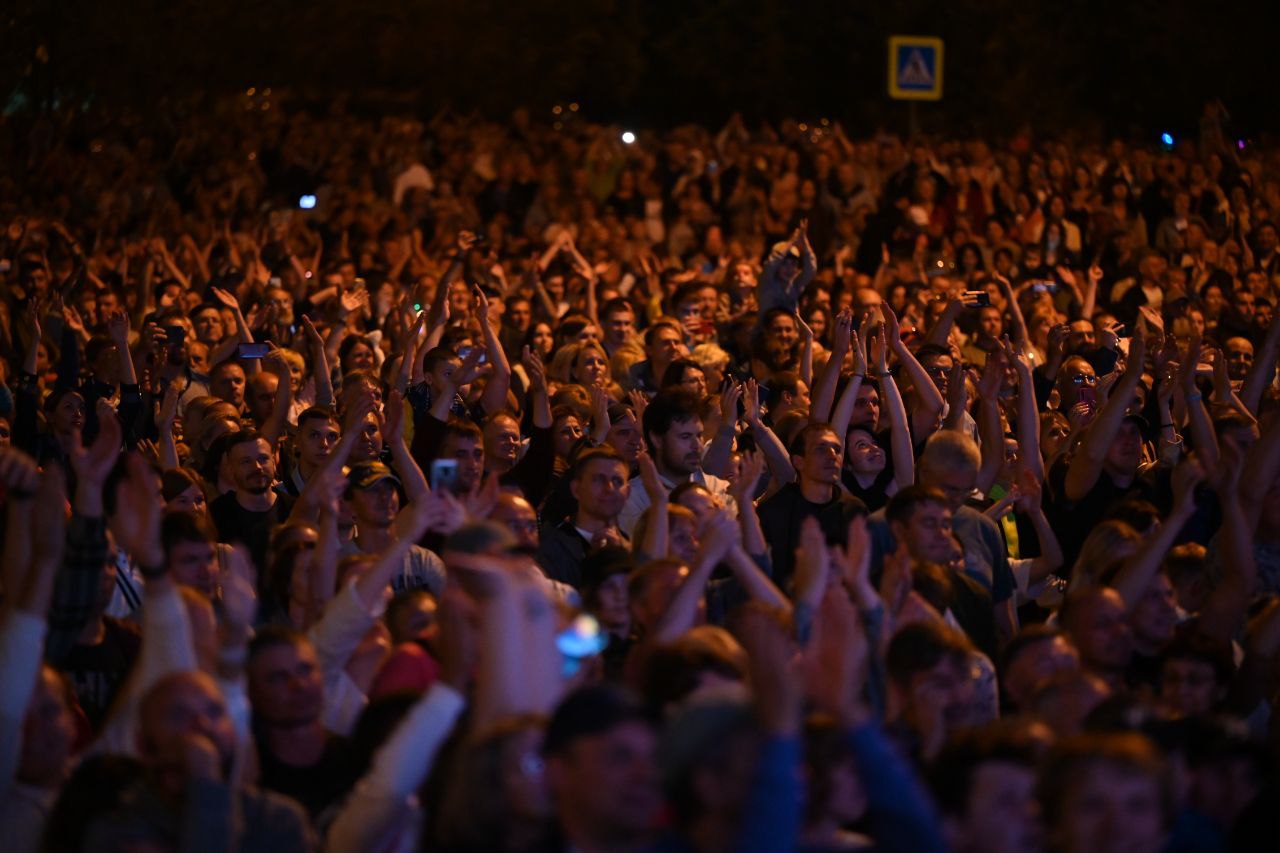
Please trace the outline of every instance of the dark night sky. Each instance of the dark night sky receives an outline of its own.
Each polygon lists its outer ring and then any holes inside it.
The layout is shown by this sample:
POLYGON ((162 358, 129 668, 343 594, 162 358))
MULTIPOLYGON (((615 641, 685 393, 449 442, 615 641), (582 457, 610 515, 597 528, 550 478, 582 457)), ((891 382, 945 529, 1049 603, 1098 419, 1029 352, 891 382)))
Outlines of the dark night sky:
POLYGON ((338 90, 407 93, 425 110, 444 102, 501 113, 520 103, 541 108, 562 99, 582 101, 591 117, 662 125, 690 118, 715 123, 737 109, 759 118, 833 116, 861 129, 904 120, 905 110, 885 97, 885 38, 902 32, 942 36, 947 42, 946 99, 920 110, 924 125, 956 131, 1004 132, 1023 124, 1125 133, 1164 128, 1191 130, 1205 98, 1222 97, 1242 133, 1276 129, 1280 121, 1271 105, 1273 34, 1280 15, 1266 3, 1179 2, 1167 0, 1084 0, 1048 3, 1027 0, 901 0, 891 3, 842 0, 578 0, 574 2, 351 0, 224 0, 12 0, 12 14, 0 36, 0 86, 36 97, 89 94, 135 105, 157 105, 163 96, 275 84, 323 98, 338 90), (38 45, 46 48, 48 63, 35 59, 38 45))

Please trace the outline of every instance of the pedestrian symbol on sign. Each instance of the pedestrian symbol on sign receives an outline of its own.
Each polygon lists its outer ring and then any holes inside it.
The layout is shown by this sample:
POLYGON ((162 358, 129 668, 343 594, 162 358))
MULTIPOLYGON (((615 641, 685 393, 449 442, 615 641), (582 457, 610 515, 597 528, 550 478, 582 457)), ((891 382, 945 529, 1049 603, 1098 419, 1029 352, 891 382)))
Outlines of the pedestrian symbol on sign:
POLYGON ((915 100, 936 100, 942 97, 943 46, 941 39, 918 36, 892 36, 889 41, 889 93, 893 98, 915 100))
POLYGON ((923 55, 919 49, 913 49, 908 52, 906 65, 902 68, 898 76, 898 84, 902 87, 932 89, 934 76, 923 55))

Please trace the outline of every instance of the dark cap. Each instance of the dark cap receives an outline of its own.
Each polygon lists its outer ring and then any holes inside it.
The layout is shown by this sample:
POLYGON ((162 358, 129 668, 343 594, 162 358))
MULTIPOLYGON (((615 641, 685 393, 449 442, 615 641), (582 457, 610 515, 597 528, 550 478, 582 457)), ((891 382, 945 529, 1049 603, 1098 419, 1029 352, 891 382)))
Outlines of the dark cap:
POLYGON ((581 688, 568 695, 555 710, 548 724, 543 745, 543 753, 549 755, 563 754, 576 739, 603 734, 623 724, 634 722, 651 725, 653 720, 630 694, 615 687, 596 685, 581 688))
POLYGON ((381 462, 363 462, 352 466, 348 474, 348 487, 363 490, 369 489, 384 480, 390 480, 399 488, 400 480, 388 466, 381 462))

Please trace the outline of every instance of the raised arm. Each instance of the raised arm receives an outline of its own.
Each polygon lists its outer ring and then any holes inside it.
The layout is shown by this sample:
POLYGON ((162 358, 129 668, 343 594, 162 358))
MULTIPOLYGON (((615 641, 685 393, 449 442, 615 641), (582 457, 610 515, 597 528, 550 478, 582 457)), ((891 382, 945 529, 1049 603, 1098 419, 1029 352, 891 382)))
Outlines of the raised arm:
POLYGON ((807 385, 812 386, 813 378, 814 334, 812 330, 797 311, 794 316, 801 334, 802 344, 799 368, 800 377, 807 385))
POLYGON ((129 344, 130 331, 128 314, 123 310, 114 312, 107 320, 108 333, 116 346, 122 385, 133 386, 139 384, 129 344))
POLYGON ((643 540, 634 544, 639 546, 639 550, 648 560, 661 559, 667 556, 669 544, 669 514, 668 507, 669 495, 658 474, 656 466, 647 450, 642 448, 639 454, 637 461, 641 483, 649 498, 650 502, 643 540))
POLYGON ((1246 621, 1246 614, 1257 587, 1257 570, 1253 541, 1256 530, 1241 503, 1240 482, 1246 454, 1231 438, 1223 436, 1219 468, 1210 480, 1219 497, 1223 521, 1218 537, 1219 565, 1223 574, 1200 610, 1198 622, 1200 632, 1225 644, 1235 639, 1239 626, 1246 621))
POLYGON ((1136 333, 1131 341, 1124 372, 1113 388, 1107 400, 1085 434, 1077 453, 1073 458, 1066 474, 1065 491, 1068 501, 1078 501, 1084 498, 1094 486, 1102 473, 1105 457, 1120 427, 1141 375, 1145 353, 1145 339, 1136 333))
POLYGON ((887 343, 883 335, 872 335, 871 349, 879 382, 883 413, 888 417, 894 468, 894 483, 897 489, 905 488, 915 483, 914 454, 910 424, 902 396, 892 375, 887 366, 887 343))
POLYGON ((253 333, 240 308, 239 302, 235 295, 227 291, 214 287, 209 290, 216 301, 233 312, 236 324, 236 333, 227 336, 209 356, 209 365, 215 365, 232 357, 236 353, 240 343, 250 343, 254 341, 253 333))
POLYGON ((271 412, 263 425, 262 434, 273 449, 277 447, 281 436, 285 433, 288 423, 288 417, 293 398, 291 376, 289 365, 281 350, 272 345, 271 349, 263 360, 265 369, 277 378, 278 382, 271 412))
POLYGON ((1262 398, 1268 388, 1270 388, 1275 378, 1277 358, 1280 353, 1280 316, 1274 318, 1267 332, 1259 352, 1241 386, 1239 396, 1242 401, 1255 416, 1258 414, 1262 398))
POLYGON ((1012 332, 1012 338, 1017 347, 1019 352, 1030 356, 1034 351, 1031 346, 1024 315, 1021 310, 1017 297, 1008 278, 995 274, 994 279, 999 287, 1005 299, 1012 332))
POLYGON ((355 580, 356 591, 362 601, 367 603, 381 601, 390 586, 392 579, 403 570, 405 556, 426 531, 429 519, 428 509, 422 500, 403 508, 397 516, 390 545, 378 555, 371 568, 355 580))
MULTIPOLYGON (((834 402, 845 356, 849 350, 853 331, 853 313, 847 306, 835 317, 831 352, 812 390, 810 416, 810 423, 824 423, 829 422, 831 410, 834 402)), ((855 375, 858 370, 855 364, 855 375)))
POLYGON ((952 298, 927 334, 924 343, 944 348, 949 348, 950 336, 956 320, 964 309, 963 301, 952 298))
POLYGON ((978 386, 979 408, 979 417, 978 421, 982 461, 976 486, 984 495, 988 493, 998 477, 1005 459, 1004 438, 999 401, 999 393, 1005 377, 1005 358, 1002 350, 997 350, 989 356, 978 386))
POLYGON ((742 385, 731 380, 720 393, 720 420, 719 427, 703 456, 703 469, 708 473, 722 477, 727 476, 736 435, 738 416, 738 403, 743 394, 742 385))
POLYGON ((1196 378, 1201 352, 1201 339, 1197 336, 1192 338, 1179 366, 1178 381, 1190 433, 1205 465, 1211 469, 1216 467, 1219 452, 1216 432, 1203 401, 1202 394, 1196 384, 1196 378))
POLYGON ((1019 447, 1019 457, 1021 468, 1030 472, 1039 484, 1045 481, 1044 464, 1040 449, 1039 426, 1039 411, 1031 365, 1024 351, 1016 350, 1016 345, 1006 340, 1004 348, 1006 359, 1011 359, 1017 375, 1017 432, 1019 447))
POLYGON ((315 402, 317 406, 332 407, 334 400, 331 372, 324 341, 310 318, 304 315, 301 320, 312 359, 312 373, 315 389, 315 402))
POLYGON ((1205 471, 1194 457, 1190 457, 1175 469, 1173 479, 1174 502, 1169 517, 1159 525, 1156 531, 1145 540, 1139 552, 1127 561, 1120 570, 1112 586, 1119 592, 1129 610, 1137 606, 1184 525, 1195 512, 1195 490, 1205 475, 1205 471))
POLYGON ((494 326, 489 315, 488 298, 478 286, 474 289, 475 299, 475 307, 485 343, 485 349, 489 360, 493 367, 493 371, 486 384, 481 399, 481 403, 486 414, 491 414, 508 409, 508 392, 510 388, 511 368, 494 326))
POLYGON ((754 496, 765 465, 763 454, 759 450, 742 453, 741 466, 739 474, 732 484, 730 492, 738 507, 738 519, 741 530, 742 545, 748 555, 755 559, 766 558, 769 551, 754 501, 754 496))
POLYGON ((648 639, 655 644, 664 644, 673 642, 696 625, 699 606, 705 593, 706 586, 715 568, 725 556, 738 538, 738 528, 733 519, 726 513, 721 513, 709 523, 693 565, 655 626, 652 634, 648 639))
POLYGON ((881 309, 884 319, 884 332, 889 348, 899 361, 911 382, 916 394, 917 403, 915 415, 926 420, 939 418, 945 406, 945 401, 928 373, 902 341, 899 321, 893 311, 887 304, 882 304, 881 309))
POLYGON ((1248 452, 1240 487, 1242 507, 1251 530, 1256 529, 1266 497, 1280 474, 1280 415, 1272 413, 1267 420, 1259 439, 1248 452))
POLYGON ((405 405, 403 393, 393 388, 389 393, 384 406, 385 420, 382 430, 384 439, 391 452, 393 464, 400 477, 405 490, 406 498, 409 503, 414 503, 426 497, 430 490, 427 480, 421 468, 413 458, 404 438, 405 405))
POLYGON ((744 416, 757 446, 763 453, 770 472, 771 481, 779 486, 792 482, 797 477, 786 448, 776 434, 763 422, 759 402, 759 390, 757 381, 753 378, 745 381, 743 396, 744 416))

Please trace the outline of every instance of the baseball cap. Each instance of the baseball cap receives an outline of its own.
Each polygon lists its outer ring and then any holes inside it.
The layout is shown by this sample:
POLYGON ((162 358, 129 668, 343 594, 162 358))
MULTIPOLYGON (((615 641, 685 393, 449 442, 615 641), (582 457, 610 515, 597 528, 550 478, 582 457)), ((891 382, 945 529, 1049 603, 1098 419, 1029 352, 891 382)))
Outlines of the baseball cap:
POLYGON ((375 461, 359 463, 351 467, 348 476, 348 487, 363 490, 371 488, 384 480, 390 480, 399 488, 400 480, 386 464, 375 461))

